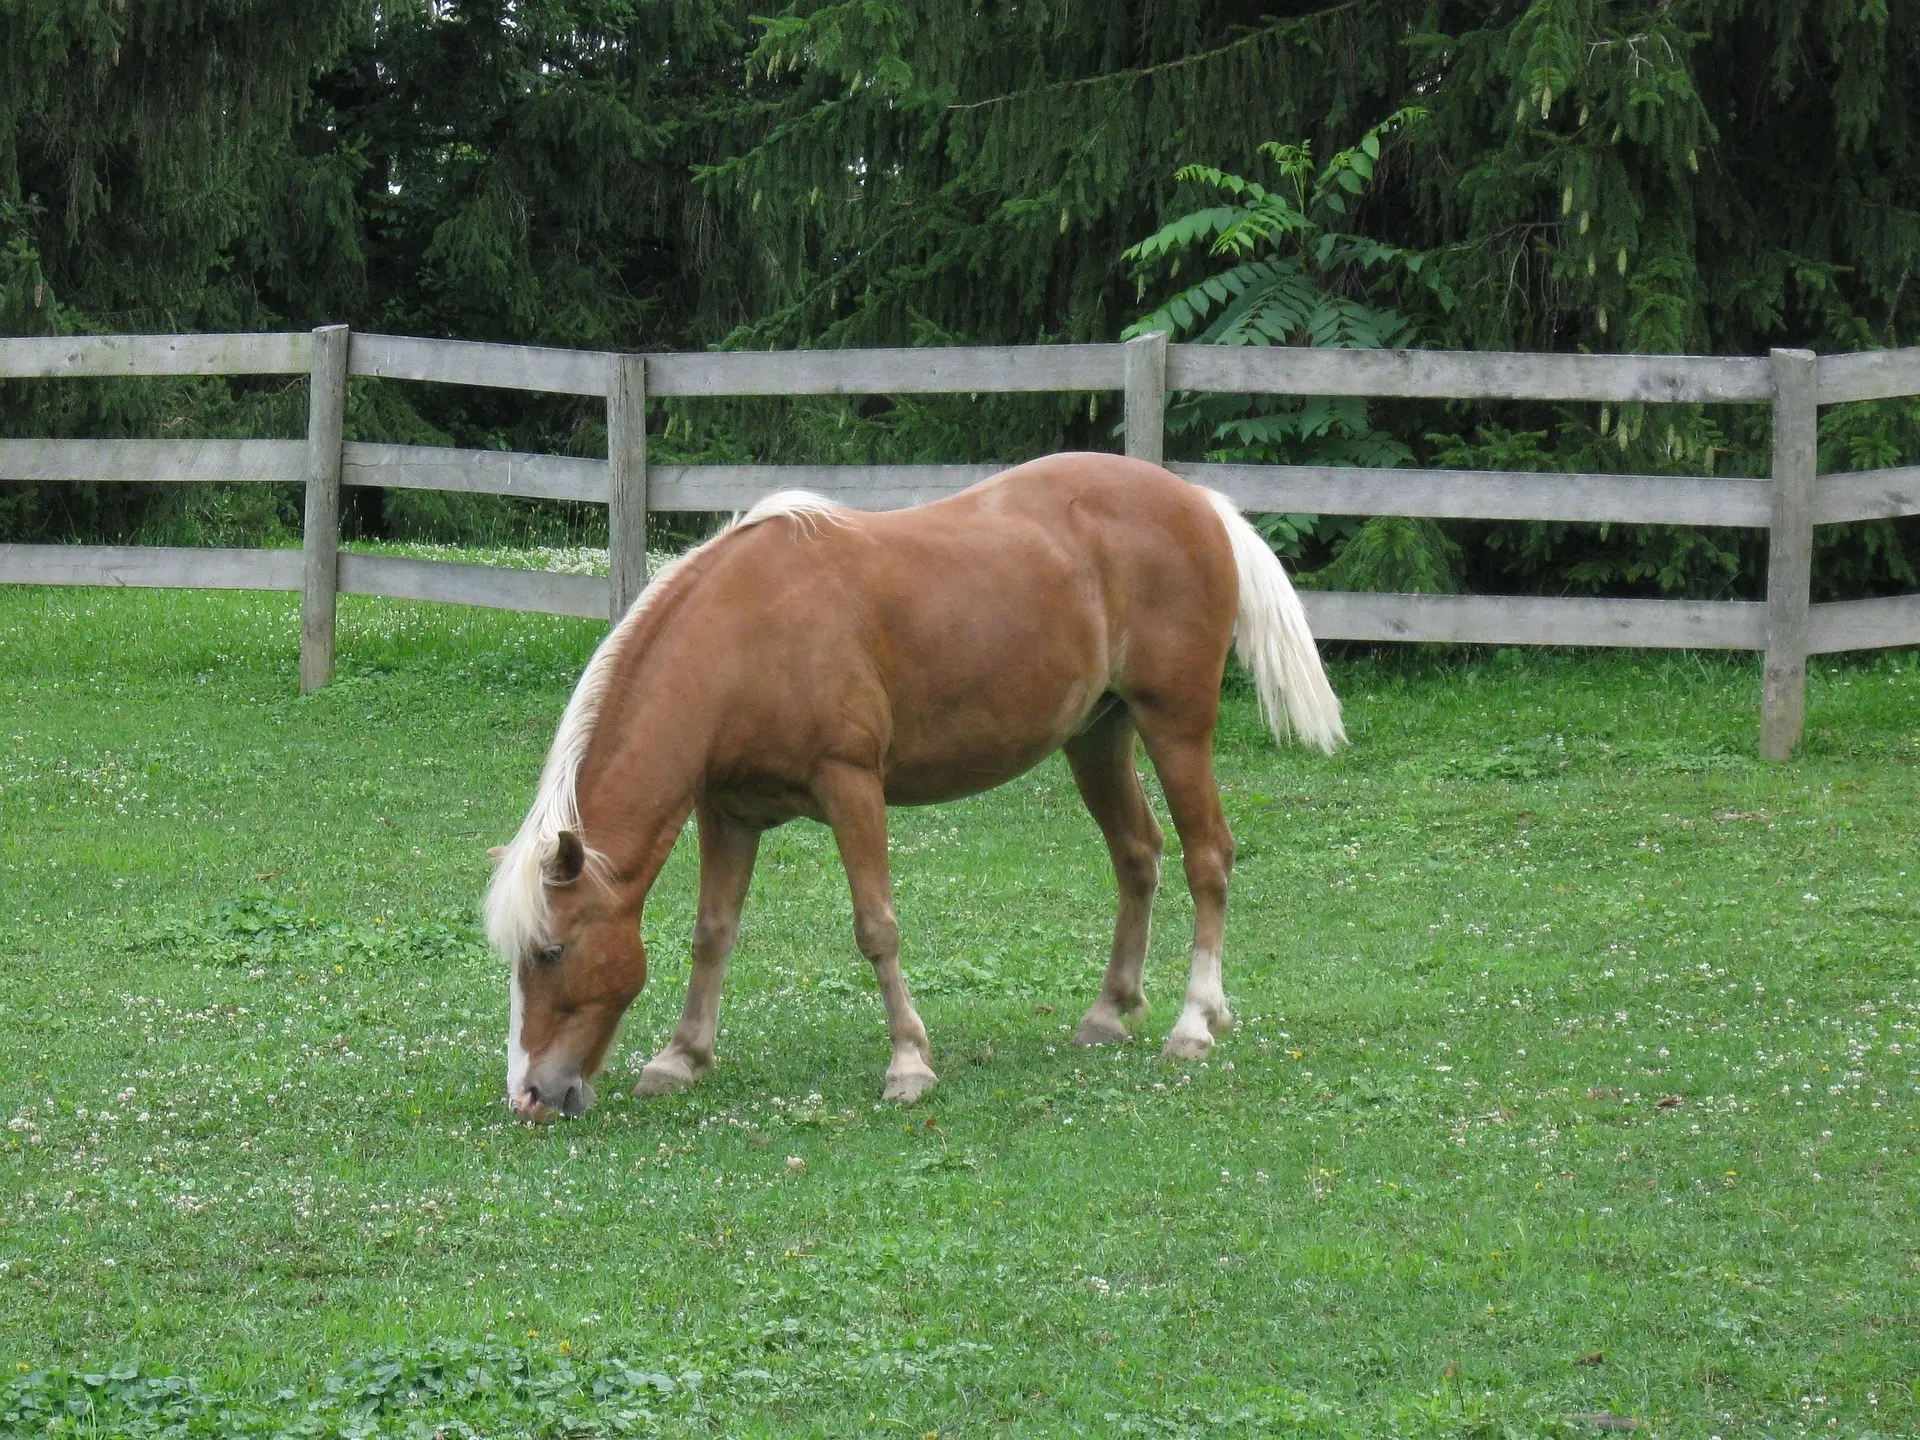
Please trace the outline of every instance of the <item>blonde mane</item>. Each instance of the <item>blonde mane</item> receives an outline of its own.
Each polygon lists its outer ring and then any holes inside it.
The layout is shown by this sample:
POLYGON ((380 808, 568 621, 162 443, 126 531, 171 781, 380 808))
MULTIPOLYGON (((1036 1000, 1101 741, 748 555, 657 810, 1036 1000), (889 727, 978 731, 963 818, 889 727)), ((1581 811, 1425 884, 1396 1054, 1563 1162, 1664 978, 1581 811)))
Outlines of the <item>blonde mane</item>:
MULTIPOLYGON (((782 516, 793 517, 803 529, 841 520, 844 507, 810 492, 794 490, 767 495, 705 543, 662 569, 596 648, 567 704, 543 767, 535 798, 517 833, 502 854, 485 896, 484 915, 488 937, 495 950, 512 962, 548 940, 543 872, 563 831, 581 832, 577 781, 622 648, 638 621, 667 593, 689 562, 736 532, 782 516)), ((611 862, 583 834, 589 878, 604 878, 611 862)))

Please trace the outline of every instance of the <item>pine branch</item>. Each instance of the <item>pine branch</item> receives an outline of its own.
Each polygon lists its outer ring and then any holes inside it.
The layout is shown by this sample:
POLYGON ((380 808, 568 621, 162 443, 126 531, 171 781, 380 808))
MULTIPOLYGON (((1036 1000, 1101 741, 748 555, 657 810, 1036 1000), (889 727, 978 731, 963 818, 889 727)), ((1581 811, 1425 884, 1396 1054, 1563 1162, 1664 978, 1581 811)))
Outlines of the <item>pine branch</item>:
POLYGON ((978 101, 946 106, 947 111, 971 111, 1037 96, 1065 92, 1089 86, 1117 82, 1131 82, 1214 60, 1292 29, 1302 28, 1348 10, 1364 8, 1371 0, 1345 0, 1310 15, 1287 18, 1208 51, 1149 66, 1053 83, 978 101))

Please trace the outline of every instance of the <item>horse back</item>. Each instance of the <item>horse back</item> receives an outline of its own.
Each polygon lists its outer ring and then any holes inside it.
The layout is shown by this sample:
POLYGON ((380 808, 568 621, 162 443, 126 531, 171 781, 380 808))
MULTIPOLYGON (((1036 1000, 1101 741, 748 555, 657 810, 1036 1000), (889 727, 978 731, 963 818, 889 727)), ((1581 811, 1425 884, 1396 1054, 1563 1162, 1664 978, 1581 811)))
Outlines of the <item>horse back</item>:
POLYGON ((1062 746, 1108 694, 1147 699, 1198 686, 1216 695, 1238 595, 1230 547, 1202 492, 1157 466, 1108 454, 1049 456, 932 504, 877 514, 848 512, 829 523, 781 521, 741 534, 683 614, 698 616, 712 632, 696 647, 729 696, 717 717, 715 771, 798 794, 810 767, 827 758, 881 770, 896 804, 943 800, 1003 783, 1062 746))

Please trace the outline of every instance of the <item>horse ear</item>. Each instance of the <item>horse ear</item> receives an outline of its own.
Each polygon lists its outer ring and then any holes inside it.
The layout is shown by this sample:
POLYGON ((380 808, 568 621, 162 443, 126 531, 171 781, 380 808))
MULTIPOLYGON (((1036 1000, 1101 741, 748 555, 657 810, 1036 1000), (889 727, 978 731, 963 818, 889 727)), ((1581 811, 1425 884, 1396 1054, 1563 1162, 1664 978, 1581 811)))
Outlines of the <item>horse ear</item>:
POLYGON ((562 829, 556 837, 554 853, 544 867, 544 879, 548 885, 564 886, 573 884, 584 871, 586 860, 584 844, 576 832, 562 829))
POLYGON ((487 853, 490 858, 496 865, 505 858, 508 846, 496 845, 488 848, 487 853))

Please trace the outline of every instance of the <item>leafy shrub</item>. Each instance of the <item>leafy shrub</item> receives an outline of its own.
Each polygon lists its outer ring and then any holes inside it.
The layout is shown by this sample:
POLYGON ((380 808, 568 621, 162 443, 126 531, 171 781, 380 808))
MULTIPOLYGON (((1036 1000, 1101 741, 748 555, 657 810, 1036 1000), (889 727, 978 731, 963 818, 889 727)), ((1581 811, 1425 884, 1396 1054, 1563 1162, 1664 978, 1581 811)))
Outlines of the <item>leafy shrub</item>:
MULTIPOLYGON (((1356 144, 1317 166, 1308 143, 1261 145, 1280 177, 1274 187, 1208 166, 1188 165, 1176 174, 1179 182, 1222 194, 1230 202, 1190 211, 1124 252, 1143 297, 1163 261, 1172 280, 1195 251, 1230 262, 1226 269, 1188 283, 1124 332, 1128 337, 1161 331, 1200 343, 1364 349, 1407 346, 1417 338, 1417 325, 1398 307, 1406 296, 1445 311, 1455 298, 1428 256, 1338 228, 1372 180, 1384 140, 1426 114, 1408 107, 1366 132, 1356 144)), ((1239 463, 1394 466, 1410 463, 1414 453, 1402 439, 1373 425, 1371 404, 1362 398, 1182 394, 1167 409, 1169 435, 1200 437, 1208 460, 1239 463)), ((1432 522, 1386 517, 1326 524, 1316 515, 1256 516, 1256 523, 1275 548, 1298 559, 1316 535, 1337 557, 1323 580, 1340 588, 1453 592, 1459 553, 1432 522)))

